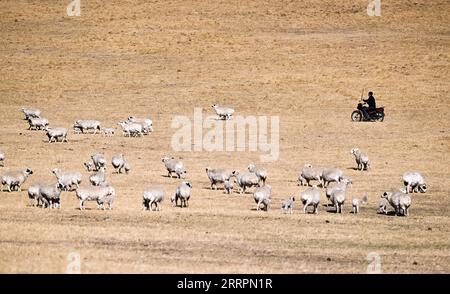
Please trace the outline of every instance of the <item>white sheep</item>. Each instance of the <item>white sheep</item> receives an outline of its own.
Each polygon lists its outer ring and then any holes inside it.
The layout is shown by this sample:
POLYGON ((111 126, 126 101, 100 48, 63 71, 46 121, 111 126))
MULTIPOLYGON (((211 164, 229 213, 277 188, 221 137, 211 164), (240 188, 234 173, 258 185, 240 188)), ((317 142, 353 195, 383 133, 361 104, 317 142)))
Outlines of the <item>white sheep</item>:
POLYGON ((180 182, 182 183, 178 186, 174 195, 171 199, 172 203, 176 206, 179 198, 181 202, 181 207, 188 207, 189 205, 189 200, 191 196, 192 190, 192 184, 189 182, 180 182))
POLYGON ((47 207, 50 208, 60 208, 60 203, 61 185, 58 183, 54 184, 46 185, 41 185, 39 188, 39 196, 41 200, 42 202, 43 200, 43 208, 47 207))
POLYGON ((0 166, 3 167, 4 167, 5 154, 0 150, 0 166))
POLYGON ((115 129, 113 128, 102 128, 101 132, 103 136, 108 137, 114 136, 115 132, 115 129))
POLYGON ((106 167, 101 167, 98 171, 91 175, 89 179, 92 185, 94 186, 98 186, 106 182, 106 167))
POLYGON ((107 161, 103 154, 95 153, 97 154, 92 155, 91 158, 93 164, 95 168, 94 170, 98 171, 101 167, 106 167, 107 163, 107 161))
POLYGON ((272 189, 270 185, 266 185, 257 188, 254 193, 253 196, 256 203, 256 209, 257 211, 261 209, 261 204, 263 204, 263 210, 268 211, 270 207, 272 189))
POLYGON ((143 118, 143 119, 130 116, 129 118, 128 116, 127 122, 132 123, 142 124, 142 129, 144 134, 148 134, 151 132, 153 132, 153 123, 151 119, 149 118, 143 118))
POLYGON ((44 202, 42 200, 42 198, 39 191, 41 186, 43 186, 40 184, 32 184, 34 185, 30 185, 28 189, 28 193, 29 201, 31 206, 39 206, 42 204, 43 206, 44 202))
POLYGON ((304 186, 304 185, 311 186, 310 181, 316 180, 314 181, 321 181, 322 170, 324 169, 318 167, 314 167, 310 164, 305 164, 299 174, 298 181, 299 181, 299 185, 304 186))
POLYGON ((335 207, 336 209, 336 213, 342 213, 342 208, 345 202, 346 198, 346 189, 341 189, 337 190, 331 195, 330 200, 335 207))
POLYGON ((257 168, 255 164, 251 163, 252 164, 249 164, 247 168, 250 173, 255 173, 257 176, 259 180, 259 185, 261 185, 261 181, 263 186, 264 186, 268 175, 266 170, 263 168, 257 168))
POLYGON ((72 189, 74 185, 77 189, 81 183, 82 179, 82 174, 78 172, 64 171, 60 169, 56 168, 52 170, 52 172, 56 177, 63 190, 68 191, 72 189))
POLYGON ((295 198, 296 197, 292 196, 282 202, 282 206, 281 208, 282 212, 292 214, 293 212, 295 202, 295 198))
POLYGON ((389 204, 388 200, 385 198, 380 198, 380 200, 378 206, 379 210, 378 208, 378 213, 382 214, 386 214, 388 213, 387 209, 387 205, 389 204))
POLYGON ((222 169, 212 169, 207 167, 205 170, 208 177, 211 183, 211 188, 212 190, 216 189, 217 191, 217 184, 220 183, 225 183, 225 181, 229 181, 231 177, 235 174, 235 171, 233 171, 222 169))
POLYGON ((307 211, 307 207, 312 206, 313 208, 313 212, 314 214, 318 214, 319 210, 320 198, 320 189, 318 189, 316 185, 313 185, 312 187, 300 193, 300 198, 304 206, 303 211, 306 215, 307 211))
POLYGON ((321 179, 321 183, 324 188, 328 187, 329 183, 334 182, 340 183, 340 182, 343 178, 343 173, 341 170, 334 168, 327 168, 322 171, 320 179, 321 179))
POLYGON ((24 113, 25 117, 25 120, 27 120, 31 118, 40 118, 41 111, 38 109, 26 107, 24 107, 20 110, 24 113))
POLYGON ((126 162, 124 157, 123 154, 119 154, 112 157, 112 165, 115 170, 116 168, 116 172, 120 174, 124 170, 127 174, 130 168, 130 167, 126 162))
POLYGON ((241 189, 239 193, 241 194, 245 193, 246 189, 254 186, 258 186, 259 184, 259 179, 255 173, 245 173, 239 174, 237 171, 234 175, 236 179, 236 181, 235 181, 241 189))
POLYGON ((81 133, 85 133, 85 131, 93 130, 93 134, 95 134, 98 132, 96 131, 101 131, 101 124, 99 121, 95 120, 78 120, 74 123, 73 127, 75 131, 76 130, 81 131, 81 133))
POLYGON ((15 190, 20 191, 21 191, 21 187, 22 185, 26 180, 33 172, 30 168, 20 171, 15 171, 6 173, 1 177, 1 181, 2 185, 7 187, 8 188, 8 192, 11 192, 15 190))
POLYGON ((351 148, 351 155, 352 153, 355 157, 355 158, 357 165, 357 170, 367 170, 370 168, 370 164, 369 157, 364 153, 357 148, 353 148, 352 150, 351 148))
POLYGON ((411 193, 415 192, 416 193, 420 192, 422 193, 426 193, 427 189, 427 185, 422 175, 418 172, 406 172, 403 176, 402 178, 405 188, 406 193, 411 193))
POLYGON ((389 203, 395 210, 395 213, 398 217, 399 215, 408 216, 409 214, 409 208, 411 205, 411 197, 407 194, 400 190, 392 190, 390 191, 384 192, 381 197, 382 198, 386 198, 389 203))
POLYGON ((51 128, 47 126, 43 129, 46 131, 46 134, 49 139, 49 143, 50 143, 54 140, 56 142, 58 142, 59 139, 61 139, 61 142, 68 142, 67 137, 67 130, 68 129, 59 127, 53 128, 51 128))
POLYGON ((328 187, 326 190, 326 196, 329 201, 331 197, 337 190, 345 190, 349 188, 350 187, 352 183, 352 180, 353 179, 344 177, 341 181, 341 182, 331 187, 328 187))
POLYGON ((28 120, 29 126, 28 130, 42 130, 46 128, 49 124, 48 120, 44 118, 31 118, 28 120))
POLYGON ((355 214, 359 213, 359 199, 356 197, 354 197, 352 201, 352 210, 353 214, 355 214))
POLYGON ((126 137, 137 137, 137 136, 141 137, 143 134, 143 129, 142 125, 137 123, 119 122, 119 124, 122 128, 123 135, 126 137))
POLYGON ((228 194, 232 194, 233 190, 234 186, 233 188, 233 182, 229 181, 230 180, 226 180, 224 181, 224 185, 225 193, 228 194))
POLYGON ((155 210, 160 211, 160 203, 163 201, 165 194, 163 189, 159 187, 150 187, 144 192, 143 199, 143 209, 146 210, 152 210, 153 212, 153 203, 155 206, 155 210))
POLYGON ((172 157, 165 156, 161 158, 161 159, 165 166, 168 172, 168 177, 172 178, 172 173, 175 173, 179 179, 181 178, 185 178, 187 172, 182 161, 175 159, 172 157))
POLYGON ((76 195, 80 202, 80 210, 84 210, 84 201, 97 201, 97 209, 105 209, 105 203, 111 211, 115 196, 115 189, 111 186, 106 184, 106 185, 97 186, 81 187, 76 191, 76 195))
POLYGON ((228 107, 224 107, 215 104, 211 106, 215 111, 218 117, 218 119, 223 120, 227 120, 231 119, 235 111, 234 109, 228 107))

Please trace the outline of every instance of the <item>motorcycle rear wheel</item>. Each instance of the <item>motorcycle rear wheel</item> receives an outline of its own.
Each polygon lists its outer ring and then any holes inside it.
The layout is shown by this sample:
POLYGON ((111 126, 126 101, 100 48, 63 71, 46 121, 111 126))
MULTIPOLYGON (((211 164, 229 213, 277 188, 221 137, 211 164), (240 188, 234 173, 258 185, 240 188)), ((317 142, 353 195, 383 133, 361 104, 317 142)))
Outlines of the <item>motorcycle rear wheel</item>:
POLYGON ((355 122, 359 122, 363 120, 362 119, 363 116, 361 112, 362 111, 356 110, 352 112, 351 116, 351 120, 355 122))

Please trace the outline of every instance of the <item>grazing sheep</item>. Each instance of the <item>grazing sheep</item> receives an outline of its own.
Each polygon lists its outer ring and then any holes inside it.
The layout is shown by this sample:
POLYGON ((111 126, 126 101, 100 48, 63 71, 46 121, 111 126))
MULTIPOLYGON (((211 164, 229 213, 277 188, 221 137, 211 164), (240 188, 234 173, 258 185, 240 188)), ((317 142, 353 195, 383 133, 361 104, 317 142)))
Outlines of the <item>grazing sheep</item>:
POLYGON ((320 188, 319 190, 315 184, 314 186, 300 193, 300 198, 303 204, 304 205, 303 210, 305 214, 307 213, 307 209, 309 206, 313 206, 313 212, 314 214, 318 214, 318 210, 320 201, 320 188))
POLYGON ((46 185, 41 185, 39 188, 39 196, 40 198, 43 203, 42 207, 44 208, 47 207, 51 209, 52 208, 60 208, 60 203, 61 185, 58 183, 54 184, 46 185))
POLYGON ((143 134, 143 129, 142 125, 137 123, 119 122, 119 124, 122 128, 123 135, 126 137, 137 137, 137 136, 141 137, 143 134))
MULTIPOLYGON (((253 164, 249 164, 247 168, 250 173, 255 173, 257 176, 260 182, 262 181, 262 185, 264 186, 268 175, 266 170, 262 168, 257 168, 255 164, 251 163, 253 164)), ((260 185, 260 183, 258 184, 260 185)))
POLYGON ((192 190, 192 184, 188 182, 180 182, 182 183, 178 186, 174 195, 171 199, 172 203, 174 203, 176 207, 177 205, 178 199, 180 199, 181 203, 181 207, 188 207, 188 202, 190 198, 192 190))
POLYGON ((427 185, 422 175, 418 172, 406 172, 403 176, 402 178, 405 188, 406 193, 418 193, 418 192, 422 193, 426 193, 427 189, 427 185))
POLYGON ((342 208, 345 202, 346 198, 346 189, 339 189, 341 190, 337 190, 331 195, 330 199, 334 207, 335 206, 336 208, 336 213, 342 213, 342 208))
POLYGON ((389 203, 395 210, 395 213, 398 217, 399 215, 408 216, 409 214, 409 208, 411 205, 411 200, 410 196, 402 191, 398 190, 392 190, 390 191, 384 192, 381 198, 386 198, 389 203))
POLYGON ((320 179, 321 179, 322 187, 326 188, 327 186, 328 188, 329 183, 334 182, 340 183, 343 178, 343 173, 341 170, 334 168, 328 168, 323 170, 320 179))
POLYGON ((223 120, 227 120, 231 119, 235 111, 234 109, 228 107, 224 107, 215 104, 211 106, 215 111, 218 117, 218 119, 223 120))
POLYGON ((256 209, 257 211, 261 209, 261 204, 263 204, 263 210, 268 211, 270 207, 271 197, 271 193, 272 189, 270 185, 266 185, 257 188, 254 193, 253 196, 256 203, 256 209))
POLYGON ((151 187, 144 192, 143 199, 143 209, 146 210, 153 210, 152 206, 155 205, 155 210, 160 211, 160 203, 163 201, 165 194, 163 189, 159 187, 151 187))
POLYGON ((351 155, 352 153, 355 157, 355 158, 357 165, 357 170, 368 170, 370 167, 370 163, 369 158, 366 153, 361 152, 358 148, 354 148, 352 149, 351 150, 351 155))
POLYGON ((106 167, 107 161, 104 155, 98 153, 91 156, 91 159, 95 168, 94 170, 97 171, 102 167, 106 167))
POLYGON ((101 132, 103 136, 108 137, 114 136, 115 132, 115 129, 113 128, 102 128, 101 132))
POLYGON ((205 170, 208 177, 211 183, 211 189, 213 190, 217 190, 217 184, 220 183, 225 183, 225 181, 229 181, 231 177, 235 174, 235 171, 231 171, 223 169, 212 169, 207 167, 205 170))
POLYGON ((88 172, 93 171, 95 170, 95 166, 92 160, 88 160, 90 161, 83 163, 83 164, 85 168, 88 172))
POLYGON ((144 134, 148 134, 151 132, 153 132, 153 123, 151 119, 147 118, 142 119, 131 116, 127 119, 128 124, 129 123, 136 123, 142 125, 142 129, 144 134))
POLYGON ((84 210, 84 201, 97 201, 97 209, 105 209, 105 204, 107 204, 110 211, 112 209, 112 205, 114 201, 115 197, 115 189, 111 186, 107 184, 103 184, 105 185, 97 186, 81 187, 76 191, 76 195, 80 202, 80 210, 84 210))
POLYGON ((227 180, 224 181, 224 185, 225 193, 228 194, 232 194, 233 190, 233 183, 231 181, 227 180))
POLYGON ((124 154, 119 154, 112 157, 112 165, 116 171, 116 172, 120 174, 124 170, 127 174, 131 166, 127 165, 127 164, 123 155, 124 154))
POLYGON ((59 127, 55 128, 49 128, 48 126, 43 129, 46 131, 47 137, 49 138, 49 142, 50 144, 53 140, 57 143, 60 138, 61 140, 61 142, 68 142, 67 137, 67 130, 68 129, 59 127))
POLYGON ((70 191, 75 185, 77 189, 81 183, 82 179, 82 174, 78 172, 75 172, 63 171, 57 168, 56 168, 52 170, 52 172, 56 177, 59 183, 64 191, 70 191))
POLYGON ((355 214, 359 213, 359 199, 356 197, 354 197, 352 201, 352 210, 353 214, 355 214))
POLYGON ((21 110, 25 116, 25 120, 29 120, 31 118, 40 118, 41 111, 38 109, 26 107, 23 107, 21 110))
POLYGON ((44 118, 31 118, 29 119, 28 120, 29 126, 28 130, 42 130, 46 128, 49 124, 48 120, 44 118))
POLYGON ((303 186, 306 184, 307 186, 311 186, 310 181, 311 181, 315 180, 320 182, 321 180, 322 168, 314 167, 310 164, 305 164, 300 173, 298 178, 299 184, 299 185, 303 186))
POLYGON ((183 163, 179 160, 174 159, 173 157, 171 158, 167 156, 165 156, 161 158, 161 159, 165 166, 168 172, 168 177, 172 178, 172 173, 175 173, 179 179, 185 177, 187 173, 183 163))
POLYGON ((0 166, 3 167, 4 167, 4 163, 5 157, 4 153, 1 151, 0 152, 0 166))
POLYGON ((386 214, 388 213, 387 209, 387 205, 389 204, 388 200, 385 198, 380 198, 379 204, 378 207, 379 207, 378 212, 380 214, 386 214))
POLYGON ((89 179, 92 185, 94 186, 98 186, 106 182, 106 167, 101 167, 97 172, 91 175, 89 179))
POLYGON ((1 177, 1 182, 3 186, 7 186, 8 190, 8 192, 11 192, 17 190, 17 191, 21 191, 21 187, 22 185, 26 180, 33 172, 31 169, 27 168, 27 169, 21 171, 17 171, 9 172, 5 174, 1 177))
POLYGON ((259 179, 255 173, 247 173, 239 174, 237 171, 235 174, 236 182, 241 189, 239 193, 242 194, 246 191, 247 188, 251 188, 253 186, 258 186, 259 184, 259 179))
POLYGON ((326 190, 326 196, 329 201, 331 197, 337 190, 345 190, 349 188, 351 186, 352 182, 351 178, 343 178, 341 182, 331 187, 328 187, 326 190))
POLYGON ((73 126, 74 130, 77 130, 84 134, 85 132, 86 131, 93 130, 93 134, 95 134, 98 132, 96 131, 101 131, 101 124, 99 121, 95 120, 77 120, 74 124, 73 126))
POLYGON ((291 197, 287 199, 282 202, 282 206, 281 208, 284 213, 288 213, 292 215, 295 202, 295 198, 296 197, 292 196, 291 197))

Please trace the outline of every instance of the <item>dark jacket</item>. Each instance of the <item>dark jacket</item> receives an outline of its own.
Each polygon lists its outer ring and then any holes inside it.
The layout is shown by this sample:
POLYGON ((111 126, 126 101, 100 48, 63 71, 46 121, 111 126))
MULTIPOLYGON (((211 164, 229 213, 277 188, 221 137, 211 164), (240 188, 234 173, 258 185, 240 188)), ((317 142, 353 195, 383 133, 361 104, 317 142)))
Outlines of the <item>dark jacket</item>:
POLYGON ((363 101, 367 103, 369 108, 370 109, 374 109, 376 108, 376 104, 375 99, 373 96, 369 96, 368 99, 363 99, 363 101))

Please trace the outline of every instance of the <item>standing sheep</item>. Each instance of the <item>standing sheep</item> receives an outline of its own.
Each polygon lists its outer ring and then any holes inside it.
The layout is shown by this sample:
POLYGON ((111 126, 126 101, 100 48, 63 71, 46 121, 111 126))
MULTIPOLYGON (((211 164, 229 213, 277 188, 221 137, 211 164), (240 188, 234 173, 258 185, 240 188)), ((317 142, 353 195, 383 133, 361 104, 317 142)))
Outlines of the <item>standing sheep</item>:
POLYGON ((63 190, 68 191, 74 188, 72 186, 76 186, 77 189, 81 183, 82 179, 82 174, 78 172, 75 172, 63 171, 57 168, 56 168, 52 170, 52 172, 56 177, 63 190))
POLYGON ((304 185, 311 186, 310 181, 311 181, 315 180, 320 182, 321 180, 322 171, 323 169, 322 168, 314 167, 310 164, 305 164, 301 171, 300 172, 298 179, 299 183, 299 185, 304 186, 304 185))
POLYGON ((227 180, 224 181, 224 185, 225 193, 228 194, 232 194, 233 190, 233 183, 231 181, 227 180))
POLYGON ((250 173, 255 173, 259 180, 259 184, 257 185, 261 186, 260 184, 262 181, 262 186, 264 186, 267 178, 267 171, 263 168, 257 168, 255 164, 251 163, 252 164, 249 164, 247 168, 250 173))
POLYGON ((4 167, 4 163, 5 157, 4 153, 0 150, 0 166, 3 167, 4 167))
POLYGON ((211 189, 213 190, 217 190, 217 184, 220 183, 225 183, 225 181, 229 181, 231 177, 235 175, 236 172, 223 169, 212 169, 207 167, 205 170, 208 177, 211 183, 211 189))
POLYGON ((49 124, 48 120, 44 118, 31 118, 29 119, 28 120, 29 126, 28 130, 42 130, 46 128, 49 124))
POLYGON ((165 194, 163 189, 159 187, 151 187, 144 192, 143 199, 143 209, 146 210, 153 210, 152 206, 155 205, 155 210, 160 211, 160 203, 163 201, 165 194))
POLYGON ((380 214, 386 214, 388 213, 387 209, 387 205, 389 204, 388 200, 385 198, 380 198, 379 204, 378 207, 379 207, 378 212, 380 214))
POLYGON ((405 188, 406 193, 418 193, 418 192, 422 193, 426 193, 427 189, 427 185, 422 175, 418 172, 406 172, 403 176, 402 178, 405 188))
POLYGON ((68 142, 67 137, 67 129, 59 127, 55 128, 51 128, 47 126, 43 129, 46 131, 46 134, 49 139, 48 143, 52 143, 53 141, 58 142, 60 138, 61 140, 61 142, 68 142))
POLYGON ((3 186, 7 186, 9 192, 17 190, 17 191, 21 191, 21 187, 22 185, 26 180, 33 172, 31 169, 27 168, 27 169, 21 171, 17 171, 9 172, 5 174, 1 177, 1 182, 3 186))
POLYGON ((25 120, 29 120, 31 118, 40 118, 41 111, 38 109, 26 107, 23 107, 21 110, 25 116, 25 120))
POLYGON ((334 207, 335 206, 336 208, 336 213, 342 213, 342 208, 345 202, 346 198, 346 189, 336 190, 331 196, 330 199, 334 207))
POLYGON ((359 199, 356 197, 354 197, 352 201, 352 213, 355 214, 359 213, 359 199))
POLYGON ((96 171, 100 170, 101 167, 106 167, 107 161, 104 155, 98 153, 93 155, 92 154, 91 159, 93 164, 95 168, 94 170, 96 171))
POLYGON ((386 198, 389 203, 395 210, 395 213, 398 217, 399 215, 408 216, 409 214, 409 208, 411 205, 411 200, 410 196, 402 191, 398 190, 394 190, 390 191, 384 192, 381 198, 386 198))
POLYGON ((357 170, 368 170, 370 167, 370 163, 369 158, 366 153, 361 152, 358 148, 355 148, 351 149, 351 154, 353 154, 355 158, 357 165, 357 170))
POLYGON ((192 184, 188 182, 181 182, 181 183, 177 188, 175 193, 171 200, 175 205, 176 207, 178 200, 179 198, 181 202, 181 207, 188 207, 189 205, 189 200, 191 195, 192 189, 192 184))
POLYGON ((119 124, 122 128, 123 135, 126 137, 142 137, 143 133, 143 128, 141 124, 135 123, 123 122, 119 122, 119 124))
POLYGON ((41 186, 41 184, 32 184, 34 185, 30 185, 28 189, 28 193, 29 201, 31 206, 40 206, 41 204, 44 205, 44 203, 41 196, 39 191, 41 186))
POLYGON ((131 116, 127 119, 128 124, 129 123, 136 123, 142 125, 142 127, 143 133, 147 135, 148 134, 151 132, 153 132, 153 123, 151 119, 147 118, 142 119, 131 116))
POLYGON ((266 186, 259 187, 256 189, 253 195, 254 199, 256 203, 256 209, 258 212, 261 208, 261 204, 263 204, 263 210, 268 211, 270 207, 271 197, 271 193, 272 189, 270 185, 264 185, 266 186))
POLYGON ((241 188, 239 193, 241 194, 245 193, 245 192, 247 188, 251 188, 253 186, 258 186, 259 184, 259 179, 255 173, 247 173, 239 174, 237 171, 235 174, 236 182, 240 188, 241 188))
POLYGON ((102 135, 106 137, 110 137, 114 136, 115 132, 115 129, 113 128, 102 128, 101 131, 102 135))
POLYGON ((60 208, 60 203, 61 185, 58 183, 54 184, 46 185, 41 185, 39 188, 39 196, 41 200, 42 202, 43 200, 43 206, 41 207, 56 208, 60 208))
POLYGON ((340 183, 343 178, 343 173, 341 170, 334 168, 328 168, 323 170, 320 178, 321 178, 322 187, 324 188, 328 187, 329 183, 334 182, 340 183))
POLYGON ((76 195, 80 202, 80 210, 84 210, 84 201, 97 201, 97 209, 105 209, 105 204, 107 204, 110 211, 112 209, 112 205, 114 201, 115 197, 115 189, 111 186, 106 184, 106 185, 97 186, 81 187, 76 191, 76 195))
POLYGON ((319 190, 315 184, 313 187, 309 188, 305 191, 300 194, 300 198, 304 206, 303 211, 306 215, 307 211, 307 207, 309 206, 313 206, 313 212, 314 214, 318 214, 318 209, 320 202, 320 188, 319 190))
POLYGON ((227 107, 225 107, 214 104, 214 105, 210 106, 214 109, 219 120, 227 120, 231 119, 235 111, 234 109, 227 107))
POLYGON ((344 190, 348 189, 351 185, 352 183, 352 179, 350 178, 343 178, 341 182, 331 187, 328 187, 326 190, 326 196, 328 200, 330 200, 332 195, 338 190, 344 190))
POLYGON ((122 170, 124 170, 127 174, 130 169, 128 164, 127 164, 123 155, 124 154, 119 154, 112 157, 112 165, 118 174, 122 173, 122 170))
POLYGON ((168 177, 172 178, 172 173, 175 173, 179 179, 185 177, 187 173, 183 163, 179 160, 165 156, 161 158, 161 159, 165 166, 168 172, 168 177))
POLYGON ((89 179, 92 185, 94 186, 98 186, 106 182, 106 167, 101 167, 97 172, 91 175, 89 179))
POLYGON ((79 132, 80 130, 84 135, 85 131, 93 130, 93 134, 96 134, 98 130, 100 133, 101 129, 101 124, 99 121, 95 120, 77 120, 74 124, 73 126, 74 130, 75 130, 79 132))
POLYGON ((293 212, 295 202, 295 198, 296 197, 292 196, 282 202, 282 206, 281 208, 283 213, 287 213, 292 214, 293 212))

